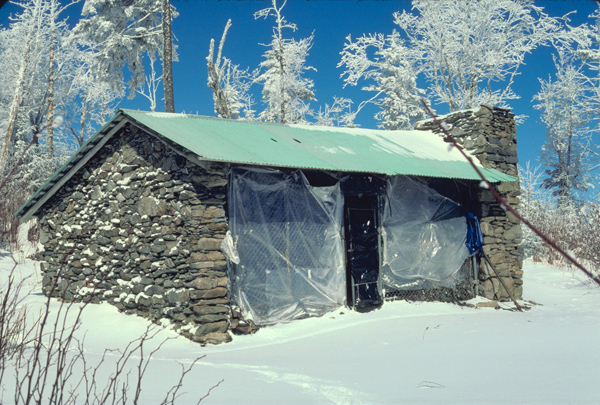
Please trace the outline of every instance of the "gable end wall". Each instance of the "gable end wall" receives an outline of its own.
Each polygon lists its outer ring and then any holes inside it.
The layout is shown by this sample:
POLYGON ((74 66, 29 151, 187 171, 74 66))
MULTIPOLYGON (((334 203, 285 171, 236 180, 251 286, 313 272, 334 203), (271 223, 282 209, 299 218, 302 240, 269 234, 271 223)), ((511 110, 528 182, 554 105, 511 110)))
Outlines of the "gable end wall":
MULTIPOLYGON (((469 110, 456 112, 439 118, 448 125, 450 134, 466 149, 478 158, 482 165, 487 168, 492 168, 518 178, 517 164, 518 160, 517 151, 516 124, 513 114, 506 110, 482 105, 478 111, 469 110)), ((521 227, 518 219, 503 209, 490 191, 476 187, 477 205, 475 214, 479 217, 484 238, 483 248, 515 299, 522 299, 523 291, 522 250, 520 246, 522 235, 521 227)), ((509 296, 501 285, 492 269, 482 260, 479 273, 480 294, 490 299, 509 300, 509 296)), ((519 182, 503 182, 496 185, 496 190, 510 205, 518 211, 520 190, 519 182)), ((430 130, 436 133, 442 133, 441 129, 430 119, 416 124, 415 129, 422 130, 430 130)))
POLYGON ((228 332, 231 316, 225 258, 219 248, 228 228, 225 210, 228 165, 208 163, 202 167, 181 157, 156 138, 132 126, 127 126, 117 134, 37 212, 44 249, 39 255, 42 263, 44 293, 74 301, 108 302, 123 311, 156 320, 163 318, 169 319, 182 334, 200 343, 219 343, 231 340, 228 332))

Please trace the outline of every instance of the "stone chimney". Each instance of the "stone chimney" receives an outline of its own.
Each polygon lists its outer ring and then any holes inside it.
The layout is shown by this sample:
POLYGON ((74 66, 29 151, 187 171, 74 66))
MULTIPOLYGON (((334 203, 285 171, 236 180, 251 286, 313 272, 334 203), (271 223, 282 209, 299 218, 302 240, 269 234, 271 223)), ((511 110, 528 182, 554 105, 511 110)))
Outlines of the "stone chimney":
MULTIPOLYGON (((437 118, 448 126, 449 132, 464 148, 477 157, 484 167, 494 169, 518 178, 517 162, 518 164, 515 115, 508 110, 483 105, 477 110, 473 109, 451 113, 437 118)), ((483 248, 515 299, 522 299, 523 289, 522 250, 519 246, 521 241, 522 233, 518 219, 504 209, 496 200, 490 191, 473 184, 472 191, 476 198, 475 213, 479 218, 484 239, 483 248)), ((488 299, 508 300, 510 298, 487 263, 482 259, 479 268, 479 293, 488 299)), ((520 188, 519 181, 495 184, 497 192, 518 212, 520 188)), ((436 133, 443 132, 431 119, 416 123, 415 130, 430 130, 436 133)))

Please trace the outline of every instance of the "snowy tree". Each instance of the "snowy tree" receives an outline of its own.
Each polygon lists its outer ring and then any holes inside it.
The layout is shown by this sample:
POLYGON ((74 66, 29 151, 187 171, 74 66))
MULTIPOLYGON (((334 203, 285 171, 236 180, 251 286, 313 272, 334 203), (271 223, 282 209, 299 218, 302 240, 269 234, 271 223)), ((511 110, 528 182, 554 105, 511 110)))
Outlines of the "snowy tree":
POLYGON ((585 27, 578 27, 581 36, 587 35, 591 40, 586 43, 580 42, 584 46, 580 46, 576 49, 566 49, 571 55, 579 57, 586 67, 591 72, 588 76, 593 85, 597 109, 595 142, 588 148, 588 152, 596 159, 596 165, 591 168, 594 170, 600 168, 600 164, 597 163, 600 161, 600 5, 590 17, 594 22, 593 26, 586 30, 585 27))
POLYGON ((168 0, 86 0, 82 12, 85 17, 81 19, 74 29, 77 42, 95 50, 95 75, 112 86, 111 90, 119 92, 123 85, 123 69, 126 63, 132 76, 128 83, 130 98, 134 96, 137 89, 143 86, 145 79, 143 56, 154 58, 154 53, 160 50, 163 69, 163 79, 165 99, 165 111, 174 113, 173 86, 171 65, 174 57, 172 46, 171 19, 176 16, 168 0))
POLYGON ((312 115, 316 120, 316 125, 331 126, 356 127, 354 120, 356 116, 356 111, 352 112, 351 107, 353 103, 351 99, 333 96, 334 102, 330 105, 325 103, 324 109, 320 107, 318 111, 312 115))
POLYGON ((153 113, 156 109, 157 101, 157 94, 160 84, 163 79, 163 75, 158 76, 155 67, 156 58, 151 57, 150 64, 151 71, 150 74, 145 76, 145 81, 141 88, 136 90, 136 92, 146 98, 150 103, 150 109, 153 113))
POLYGON ((540 80, 541 90, 533 99, 539 103, 534 107, 542 111, 541 121, 547 126, 547 137, 541 153, 541 159, 549 169, 545 171, 548 177, 542 182, 542 186, 553 191, 553 195, 557 196, 559 205, 572 201, 575 197, 577 191, 585 192, 590 184, 590 147, 592 139, 592 121, 597 119, 598 101, 595 96, 595 90, 589 79, 582 71, 582 66, 576 66, 573 60, 562 54, 554 59, 556 70, 556 80, 540 80))
POLYGON ((418 72, 414 61, 419 59, 414 50, 408 48, 395 30, 391 35, 385 36, 381 34, 363 36, 354 41, 348 36, 344 49, 341 53, 342 58, 337 67, 346 66, 346 71, 342 75, 346 85, 356 85, 362 79, 373 82, 362 89, 376 93, 370 100, 381 108, 375 117, 381 122, 380 127, 387 129, 409 129, 415 121, 426 117, 417 97, 424 95, 424 91, 417 87, 416 82, 418 72), (373 49, 373 56, 370 57, 369 49, 373 49))
MULTIPOLYGON (((3 36, 6 42, 3 41, 2 58, 5 61, 17 61, 14 72, 18 72, 14 78, 14 89, 12 89, 12 96, 9 103, 7 103, 5 125, 3 125, 4 135, 0 157, 0 168, 3 168, 7 162, 15 140, 15 136, 18 131, 18 126, 19 110, 23 102, 24 94, 26 90, 26 86, 28 74, 32 69, 32 61, 34 54, 34 48, 37 44, 37 40, 40 33, 39 27, 41 22, 45 4, 41 1, 37 1, 32 4, 23 4, 24 9, 10 32, 4 32, 3 36), (13 59, 7 56, 8 54, 12 55, 13 59), (24 47, 18 45, 22 43, 24 47)), ((10 80, 3 83, 13 83, 10 80)))
POLYGON ((64 25, 54 19, 59 8, 59 0, 33 0, 27 2, 17 3, 21 8, 21 12, 12 17, 10 27, 0 30, 0 79, 4 85, 0 87, 0 123, 2 140, 0 159, 0 174, 3 178, 15 166, 17 161, 23 156, 23 163, 0 195, 0 206, 15 207, 14 203, 23 203, 34 189, 42 184, 50 173, 56 169, 62 144, 53 141, 57 135, 51 123, 58 123, 59 118, 54 116, 55 97, 53 90, 60 82, 54 80, 55 74, 61 72, 62 66, 58 59, 61 37, 64 33, 64 25))
POLYGON ((423 77, 427 85, 427 95, 437 103, 446 104, 451 111, 474 107, 484 104, 507 107, 507 101, 518 98, 512 87, 526 56, 539 46, 570 40, 564 34, 561 19, 550 17, 530 0, 427 1, 413 0, 413 12, 394 13, 394 21, 400 30, 386 37, 379 35, 366 35, 353 42, 349 37, 344 48, 340 65, 347 68, 343 75, 347 84, 355 84, 359 78, 370 79, 376 83, 365 88, 391 98, 378 103, 389 111, 380 113, 383 127, 391 127, 411 121, 414 103, 409 96, 420 93, 415 85, 415 77, 423 77), (368 52, 369 48, 375 49, 374 55, 368 52))
POLYGON ((207 86, 212 89, 215 108, 215 112, 222 118, 238 119, 242 110, 246 119, 254 119, 254 111, 252 108, 254 101, 249 91, 258 74, 257 70, 251 72, 247 69, 243 70, 239 68, 239 65, 233 65, 230 59, 223 57, 222 53, 227 33, 231 25, 231 20, 228 20, 218 47, 218 51, 215 59, 214 51, 215 45, 214 39, 210 41, 209 53, 206 59, 207 63, 208 77, 207 86))
POLYGON ((306 65, 306 58, 312 46, 314 34, 307 38, 299 40, 284 38, 284 30, 288 29, 294 31, 298 29, 296 25, 287 21, 281 12, 286 3, 286 0, 280 5, 277 4, 277 0, 272 0, 271 7, 258 11, 254 14, 255 19, 273 17, 275 18, 272 39, 264 56, 265 60, 259 65, 263 71, 256 81, 263 85, 262 96, 267 107, 260 114, 260 120, 284 123, 306 122, 306 116, 310 111, 307 101, 316 101, 313 90, 314 84, 311 79, 304 77, 304 73, 308 70, 317 70, 312 67, 306 65))
POLYGON ((121 89, 111 90, 111 83, 105 81, 104 75, 98 76, 94 67, 96 52, 88 47, 82 48, 72 47, 73 55, 73 66, 69 76, 70 80, 68 90, 63 93, 63 101, 60 110, 65 115, 65 125, 69 132, 80 146, 101 126, 114 114, 116 102, 121 99, 122 95, 121 89))
POLYGON ((1 75, 5 84, 0 93, 7 91, 11 93, 10 99, 0 95, 0 121, 6 121, 0 161, 5 166, 19 141, 28 143, 32 138, 38 145, 43 128, 46 154, 49 160, 54 160, 54 132, 53 123, 56 109, 60 103, 60 94, 64 91, 65 81, 63 77, 69 69, 69 62, 65 55, 66 49, 63 44, 68 33, 68 28, 64 20, 59 19, 59 15, 65 11, 72 3, 62 4, 57 0, 32 0, 27 2, 17 3, 24 10, 13 19, 10 29, 1 30, 2 40, 0 64, 1 75))
POLYGON ((92 63, 88 54, 74 46, 70 40, 69 28, 66 22, 66 11, 73 3, 67 3, 56 0, 31 0, 19 4, 24 11, 14 17, 9 28, 0 30, 0 80, 7 84, 0 89, 0 123, 4 123, 2 148, 3 166, 12 167, 27 145, 33 141, 34 145, 28 152, 21 170, 20 179, 28 178, 27 189, 46 179, 68 156, 74 145, 70 135, 74 135, 77 143, 82 144, 85 137, 92 133, 92 127, 103 120, 97 114, 100 104, 110 106, 118 95, 108 91, 108 84, 90 75, 92 63), (61 126, 54 125, 59 121, 65 121, 61 126), (101 98, 105 103, 96 101, 101 98))
POLYGON ((211 39, 207 61, 208 77, 207 86, 212 89, 215 111, 219 117, 237 119, 243 114, 245 120, 255 120, 254 100, 249 90, 256 84, 262 85, 262 96, 266 107, 259 115, 259 120, 284 123, 308 123, 311 118, 319 125, 333 125, 353 127, 356 115, 365 104, 361 103, 358 108, 352 111, 352 101, 346 98, 336 97, 331 105, 327 104, 316 112, 311 109, 307 101, 316 101, 313 89, 313 81, 303 76, 307 70, 317 70, 306 64, 306 58, 311 47, 314 35, 301 40, 284 38, 284 31, 288 29, 296 31, 296 25, 287 21, 281 12, 286 2, 279 4, 276 0, 272 0, 271 7, 259 11, 254 14, 255 19, 273 16, 276 22, 270 44, 266 45, 269 49, 264 55, 265 59, 256 70, 241 68, 223 55, 224 43, 231 25, 231 19, 226 24, 219 46, 216 50, 215 41, 211 39))
MULTIPOLYGON (((519 166, 519 176, 521 185, 520 208, 520 213, 541 231, 555 241, 559 243, 561 247, 585 263, 588 268, 600 269, 600 205, 592 200, 572 201, 566 201, 557 206, 549 196, 547 191, 540 187, 544 178, 538 167, 531 169, 528 161, 525 168, 519 166)), ((552 263, 558 263, 567 264, 565 259, 529 229, 524 227, 521 245, 524 249, 525 257, 538 261, 543 260, 552 263)))
MULTIPOLYGON (((549 208, 548 198, 540 188, 543 180, 543 174, 540 166, 532 168, 529 160, 524 167, 518 166, 520 186, 520 194, 519 213, 530 222, 537 226, 545 225, 545 209, 549 208)), ((528 258, 539 255, 543 249, 545 244, 529 227, 522 227, 523 235, 521 245, 524 249, 525 257, 528 258)))

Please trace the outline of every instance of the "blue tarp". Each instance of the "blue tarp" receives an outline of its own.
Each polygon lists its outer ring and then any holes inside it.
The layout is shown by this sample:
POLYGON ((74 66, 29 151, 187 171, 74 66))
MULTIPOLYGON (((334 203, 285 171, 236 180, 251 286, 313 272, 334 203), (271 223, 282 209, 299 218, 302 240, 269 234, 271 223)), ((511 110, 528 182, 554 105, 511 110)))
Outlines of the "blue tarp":
POLYGON ((467 216, 467 236, 466 245, 469 251, 469 255, 472 256, 477 252, 481 251, 483 242, 483 237, 478 219, 473 213, 469 212, 467 216))

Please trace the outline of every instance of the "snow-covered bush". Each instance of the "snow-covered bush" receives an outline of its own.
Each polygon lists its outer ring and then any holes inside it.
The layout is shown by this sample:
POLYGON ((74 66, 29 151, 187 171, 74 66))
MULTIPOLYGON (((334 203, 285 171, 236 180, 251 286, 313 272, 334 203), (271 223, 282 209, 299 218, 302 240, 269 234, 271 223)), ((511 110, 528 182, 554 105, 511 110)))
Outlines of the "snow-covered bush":
MULTIPOLYGON (((545 211, 544 207, 550 203, 540 189, 540 185, 542 181, 542 174, 539 166, 532 169, 528 161, 524 168, 519 165, 519 176, 521 184, 520 209, 520 214, 534 225, 539 226, 543 221, 545 211)), ((522 226, 523 236, 521 245, 524 250, 525 257, 539 260, 544 243, 529 227, 522 226)))
MULTIPOLYGON (((600 211, 599 196, 589 201, 570 201, 559 205, 545 192, 540 187, 542 174, 538 172, 539 168, 531 169, 528 164, 525 168, 520 167, 521 189, 521 213, 525 218, 572 256, 580 261, 591 270, 596 272, 600 272, 600 211)), ((523 226, 523 240, 522 244, 526 258, 531 258, 535 261, 547 262, 551 264, 568 265, 568 261, 527 228, 523 226)))

